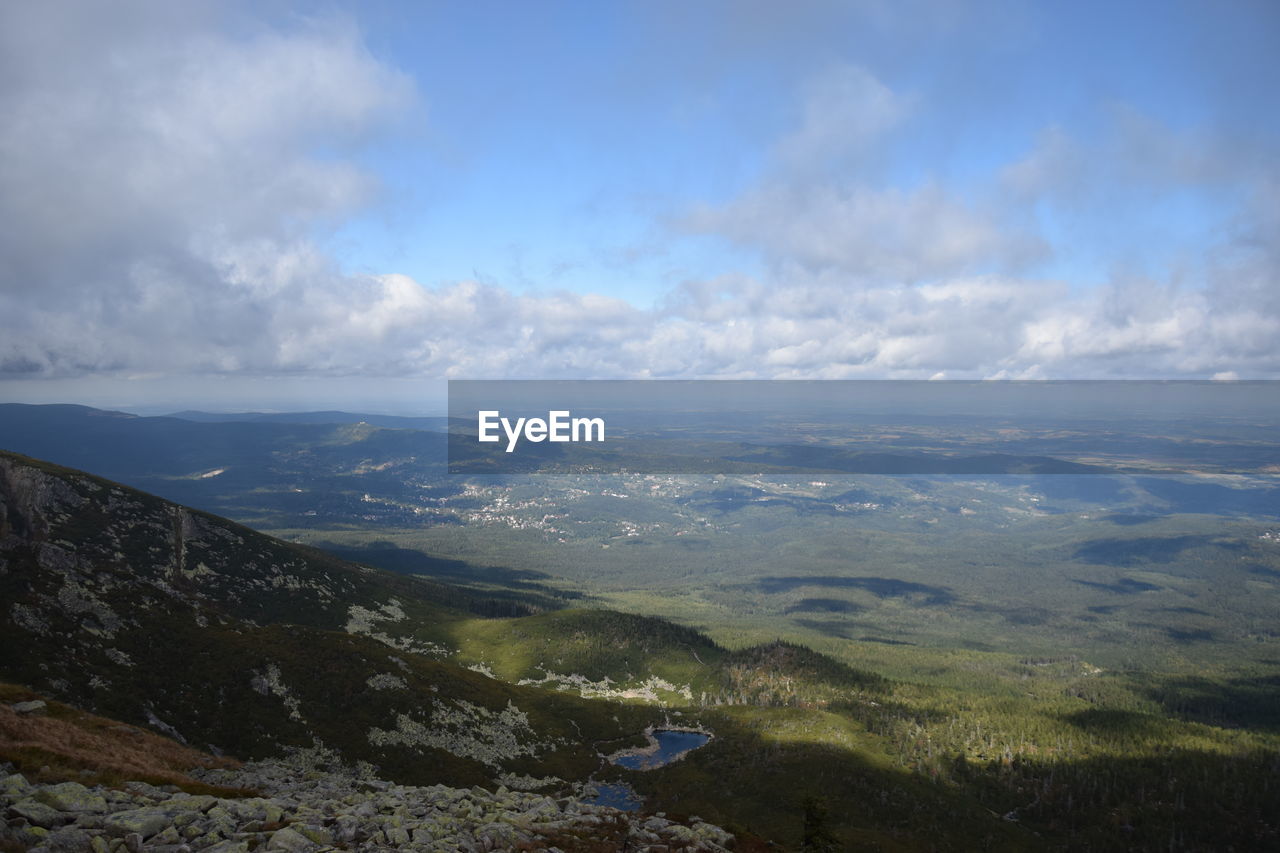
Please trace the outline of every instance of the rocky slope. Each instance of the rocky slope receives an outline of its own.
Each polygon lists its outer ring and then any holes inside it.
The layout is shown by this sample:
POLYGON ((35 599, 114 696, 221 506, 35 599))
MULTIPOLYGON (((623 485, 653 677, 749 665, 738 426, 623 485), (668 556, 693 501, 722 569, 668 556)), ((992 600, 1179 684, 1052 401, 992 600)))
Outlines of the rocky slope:
POLYGON ((33 784, 7 766, 0 766, 0 812, 6 815, 0 841, 39 851, 174 851, 293 851, 406 849, 447 853, 505 850, 657 850, 724 851, 733 838, 717 826, 694 819, 681 823, 660 816, 641 816, 583 802, 509 790, 397 785, 343 766, 326 750, 305 750, 282 760, 253 763, 236 770, 202 770, 196 773, 222 786, 257 789, 262 796, 231 798, 187 794, 171 786, 161 788, 137 781, 115 789, 76 783, 33 784))

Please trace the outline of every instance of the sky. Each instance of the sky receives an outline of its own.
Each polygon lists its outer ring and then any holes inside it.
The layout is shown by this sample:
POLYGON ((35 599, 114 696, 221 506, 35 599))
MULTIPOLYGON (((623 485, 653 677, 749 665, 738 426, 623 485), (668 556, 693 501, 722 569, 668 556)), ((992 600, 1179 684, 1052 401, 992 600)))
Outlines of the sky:
POLYGON ((1044 3, 1013 0, 664 0, 556 2, 70 2, 0 3, 0 401, 83 403, 134 410, 339 408, 403 413, 431 410, 449 378, 1095 378, 1280 379, 1280 6, 1269 0, 1044 3))

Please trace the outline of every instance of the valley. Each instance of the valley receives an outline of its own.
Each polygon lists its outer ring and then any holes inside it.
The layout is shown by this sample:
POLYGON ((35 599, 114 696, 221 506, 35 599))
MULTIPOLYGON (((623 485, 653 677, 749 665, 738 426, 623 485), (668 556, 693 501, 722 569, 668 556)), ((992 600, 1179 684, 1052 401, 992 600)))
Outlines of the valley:
MULTIPOLYGON (((64 469, 7 456, 12 472, 31 466, 78 494, 77 511, 42 509, 44 546, 6 558, 6 649, 4 678, 137 725, 166 725, 248 760, 318 741, 402 784, 543 785, 538 791, 572 795, 586 780, 629 785, 647 809, 703 817, 740 836, 797 849, 815 819, 842 845, 911 849, 1098 849, 1255 849, 1277 838, 1274 774, 1280 760, 1280 493, 1265 432, 1250 424, 1198 426, 1214 440, 1161 442, 1144 458, 1137 432, 1087 452, 1100 473, 872 474, 803 469, 728 473, 447 475, 439 431, 377 426, 356 415, 337 423, 136 418, 71 407, 4 407, 0 415, 0 446, 79 466, 199 510, 188 510, 64 469), (644 729, 675 726, 711 731, 711 743, 653 771, 601 765, 601 756, 645 745, 644 729), (218 688, 216 708, 185 700, 165 679, 176 671, 218 688), (78 638, 61 659, 36 651, 52 635, 78 638)), ((878 433, 918 453, 943 441, 938 429, 909 434, 900 423, 878 433)), ((10 491, 7 535, 43 528, 10 491)), ((1051 449, 1027 436, 1027 454, 1051 449)))

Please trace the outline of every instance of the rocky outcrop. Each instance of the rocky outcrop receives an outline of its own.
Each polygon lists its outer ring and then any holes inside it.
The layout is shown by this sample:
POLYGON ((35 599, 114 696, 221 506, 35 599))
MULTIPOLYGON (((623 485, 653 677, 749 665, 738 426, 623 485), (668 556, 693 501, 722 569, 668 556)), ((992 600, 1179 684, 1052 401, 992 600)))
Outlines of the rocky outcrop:
POLYGON ((694 817, 685 823, 588 804, 577 800, 499 789, 401 786, 352 771, 304 769, 295 759, 252 763, 235 770, 199 770, 192 773, 217 786, 255 790, 260 796, 229 798, 184 793, 172 786, 160 788, 137 781, 118 789, 90 788, 75 782, 34 785, 8 767, 0 767, 0 841, 38 851, 90 851, 106 853, 121 851, 208 851, 226 853, 236 851, 415 850, 445 853, 518 850, 541 851, 584 849, 725 851, 734 843, 730 833, 694 817))

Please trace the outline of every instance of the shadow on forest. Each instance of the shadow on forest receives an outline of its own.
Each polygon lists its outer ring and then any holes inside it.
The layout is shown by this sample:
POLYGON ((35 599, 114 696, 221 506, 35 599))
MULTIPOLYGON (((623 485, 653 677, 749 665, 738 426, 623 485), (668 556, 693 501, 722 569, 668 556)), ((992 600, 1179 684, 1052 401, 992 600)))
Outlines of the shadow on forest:
POLYGON ((1158 515, 1122 513, 1115 513, 1103 516, 1097 520, 1104 521, 1123 526, 1133 526, 1152 522, 1162 518, 1158 515))
POLYGON ((1120 709, 1091 708, 1064 715, 1063 719, 1068 723, 1087 732, 1112 736, 1148 738, 1166 736, 1170 729, 1170 721, 1152 714, 1120 709))
POLYGON ((919 598, 918 603, 924 605, 943 605, 953 603, 956 597, 948 587, 930 585, 890 578, 869 576, 857 577, 831 576, 773 576, 761 578, 758 582, 759 589, 767 594, 777 594, 808 586, 835 588, 860 589, 869 592, 879 598, 919 598))
POLYGON ((558 609, 566 606, 568 599, 583 599, 583 593, 556 589, 542 582, 551 579, 550 575, 532 570, 490 566, 477 566, 460 560, 435 557, 411 548, 404 548, 387 541, 378 541, 358 546, 329 542, 318 542, 313 546, 344 559, 407 575, 423 576, 483 593, 487 597, 516 601, 537 609, 558 609))
POLYGON ((1118 594, 1129 595, 1161 589, 1158 585, 1129 578, 1122 578, 1113 583, 1106 583, 1081 579, 1072 579, 1078 584, 1118 594))
POLYGON ((1170 836, 1177 835, 1177 849, 1269 849, 1280 829, 1272 787, 1275 752, 1223 754, 1178 745, 1175 723, 1152 714, 1093 709, 1067 716, 1067 722, 1101 741, 1135 745, 1114 756, 1080 758, 1060 753, 1050 759, 1025 756, 979 760, 955 754, 922 760, 920 775, 873 764, 858 751, 808 742, 759 736, 780 726, 802 730, 808 723, 791 710, 766 719, 719 717, 710 720, 718 735, 711 745, 666 768, 628 777, 649 798, 647 808, 699 815, 720 823, 748 822, 751 829, 784 844, 795 844, 802 836, 804 801, 814 796, 842 805, 827 812, 828 830, 849 849, 874 849, 877 843, 903 849, 977 849, 982 846, 1007 850, 1167 850, 1170 836), (1151 751, 1142 741, 1153 741, 1161 747, 1151 751))
POLYGON ((1031 606, 1015 607, 1004 607, 992 605, 977 604, 969 607, 969 609, 978 612, 996 614, 1011 625, 1034 626, 1047 624, 1057 615, 1054 611, 1044 608, 1031 606))
POLYGON ((806 612, 831 613, 855 613, 866 609, 865 607, 856 603, 840 599, 826 598, 804 598, 786 609, 785 613, 806 612))
POLYGON ((1280 733, 1280 674, 1255 678, 1235 678, 1227 680, 1217 680, 1196 676, 1183 676, 1137 684, 1138 688, 1149 698, 1158 703, 1168 712, 1182 718, 1220 727, 1260 729, 1280 733))
POLYGON ((1184 535, 1165 537, 1145 537, 1130 539, 1113 538, 1092 540, 1078 547, 1072 555, 1074 559, 1096 564, 1124 567, 1147 563, 1168 563, 1187 549, 1212 545, 1218 548, 1234 551, 1240 550, 1240 544, 1208 535, 1184 535))
POLYGON ((795 624, 822 634, 826 636, 842 639, 854 639, 850 633, 850 625, 837 620, 825 620, 802 618, 792 620, 795 624))

